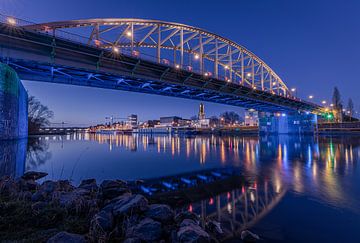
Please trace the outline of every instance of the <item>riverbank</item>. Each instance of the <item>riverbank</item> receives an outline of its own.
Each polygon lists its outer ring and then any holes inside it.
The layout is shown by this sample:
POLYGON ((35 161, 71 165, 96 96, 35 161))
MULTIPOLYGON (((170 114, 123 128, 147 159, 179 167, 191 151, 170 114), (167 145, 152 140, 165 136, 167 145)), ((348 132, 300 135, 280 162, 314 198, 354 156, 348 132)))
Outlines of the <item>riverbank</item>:
POLYGON ((105 180, 99 186, 95 179, 83 180, 78 187, 74 186, 67 180, 36 182, 48 174, 39 172, 27 172, 20 178, 16 179, 9 177, 0 178, 0 241, 19 241, 40 242, 179 242, 216 242, 223 232, 218 221, 209 221, 200 227, 200 218, 194 213, 186 211, 177 213, 169 206, 165 204, 150 204, 148 199, 140 194, 133 194, 126 181, 118 180, 105 180))

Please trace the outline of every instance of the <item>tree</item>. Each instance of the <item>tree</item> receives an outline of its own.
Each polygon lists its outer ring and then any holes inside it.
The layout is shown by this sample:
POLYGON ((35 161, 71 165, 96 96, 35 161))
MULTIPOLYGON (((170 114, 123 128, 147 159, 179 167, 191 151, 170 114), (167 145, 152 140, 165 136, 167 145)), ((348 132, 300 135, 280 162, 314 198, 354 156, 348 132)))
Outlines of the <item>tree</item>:
POLYGON ((224 120, 225 124, 233 124, 237 122, 240 122, 240 118, 239 114, 235 113, 237 112, 230 111, 232 112, 227 111, 223 113, 219 116, 224 120))
POLYGON ((28 125, 29 133, 34 133, 38 132, 40 128, 46 126, 50 125, 50 119, 54 118, 54 113, 48 107, 44 105, 37 99, 33 96, 29 96, 28 101, 28 125))
POLYGON ((354 104, 351 98, 349 98, 347 108, 347 112, 350 118, 350 122, 351 121, 354 111, 354 104))
POLYGON ((337 87, 335 85, 332 98, 332 103, 334 104, 334 108, 341 111, 342 107, 341 95, 337 87))

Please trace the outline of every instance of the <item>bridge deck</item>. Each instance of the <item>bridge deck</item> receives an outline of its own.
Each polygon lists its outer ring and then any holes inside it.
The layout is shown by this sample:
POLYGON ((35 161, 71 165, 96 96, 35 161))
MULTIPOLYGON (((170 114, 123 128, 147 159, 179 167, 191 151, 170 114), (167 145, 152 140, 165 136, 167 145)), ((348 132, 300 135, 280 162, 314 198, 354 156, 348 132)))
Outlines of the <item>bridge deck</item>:
POLYGON ((130 56, 115 53, 98 48, 54 37, 40 33, 28 31, 20 27, 10 27, 5 24, 0 24, 0 50, 1 60, 14 68, 18 73, 21 79, 48 82, 113 89, 146 93, 201 100, 255 109, 259 111, 280 112, 302 111, 319 112, 321 108, 315 104, 285 97, 233 83, 207 77, 194 73, 130 56))

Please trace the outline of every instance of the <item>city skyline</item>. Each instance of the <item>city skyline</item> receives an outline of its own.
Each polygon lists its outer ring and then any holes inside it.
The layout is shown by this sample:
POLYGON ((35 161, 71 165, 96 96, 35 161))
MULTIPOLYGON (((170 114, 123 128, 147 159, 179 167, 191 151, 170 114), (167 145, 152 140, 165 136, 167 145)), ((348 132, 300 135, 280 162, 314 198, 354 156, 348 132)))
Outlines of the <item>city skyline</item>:
MULTIPOLYGON (((356 88, 351 88, 357 85, 355 73, 357 67, 356 58, 360 52, 359 48, 356 44, 360 36, 356 30, 358 21, 355 17, 359 4, 355 1, 349 1, 346 5, 339 2, 329 3, 325 1, 319 1, 315 3, 307 1, 298 4, 279 1, 274 3, 226 1, 220 6, 209 4, 193 3, 190 9, 180 3, 174 3, 171 7, 163 1, 158 1, 154 3, 142 2, 127 4, 125 8, 115 8, 122 4, 117 1, 107 1, 107 4, 95 3, 89 8, 85 1, 73 1, 69 4, 35 0, 30 3, 23 1, 4 1, 1 8, 6 10, 7 14, 37 22, 53 21, 67 19, 77 19, 101 17, 131 17, 163 20, 193 25, 222 35, 243 45, 265 60, 282 78, 290 88, 296 88, 297 95, 303 98, 313 95, 315 101, 319 103, 323 100, 330 101, 334 85, 338 86, 343 96, 343 102, 346 107, 348 98, 353 98, 357 110, 359 106, 359 99, 356 94, 356 88), (216 10, 229 12, 220 19, 212 20, 211 15, 216 10), (241 17, 237 14, 236 9, 243 9, 241 17), (234 9, 224 8, 230 4, 234 5, 234 9), (51 11, 56 8, 63 11, 51 11), (347 63, 341 61, 346 57, 347 63), (180 11, 181 15, 173 14, 180 11), (254 20, 251 16, 258 16, 254 20), (241 28, 236 27, 241 23, 241 28), (334 18, 335 14, 340 18, 334 18)), ((162 116, 177 115, 188 117, 196 114, 196 110, 200 102, 196 101, 127 92, 50 84, 24 81, 27 90, 55 112, 54 122, 66 121, 76 123, 94 123, 103 121, 105 116, 114 115, 124 115, 136 113, 145 120, 162 116)), ((208 116, 217 115, 224 111, 228 110, 242 113, 241 108, 209 103, 205 103, 208 116)))

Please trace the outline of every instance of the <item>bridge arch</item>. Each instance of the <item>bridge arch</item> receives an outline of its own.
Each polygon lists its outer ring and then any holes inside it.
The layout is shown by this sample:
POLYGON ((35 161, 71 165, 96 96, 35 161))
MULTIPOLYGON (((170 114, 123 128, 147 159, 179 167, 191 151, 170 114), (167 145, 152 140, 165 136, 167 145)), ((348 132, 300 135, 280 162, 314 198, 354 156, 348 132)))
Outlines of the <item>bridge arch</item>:
POLYGON ((82 33, 76 36, 78 41, 113 51, 115 55, 120 53, 129 55, 138 56, 180 69, 184 69, 207 76, 250 87, 260 90, 288 97, 292 95, 289 89, 279 76, 260 58, 244 47, 226 38, 199 28, 177 23, 154 20, 138 19, 107 18, 105 19, 92 19, 63 21, 46 23, 24 26, 28 30, 51 33, 65 35, 64 37, 72 39, 75 35, 70 33, 82 33), (71 29, 71 32, 64 32, 64 29, 71 29))

